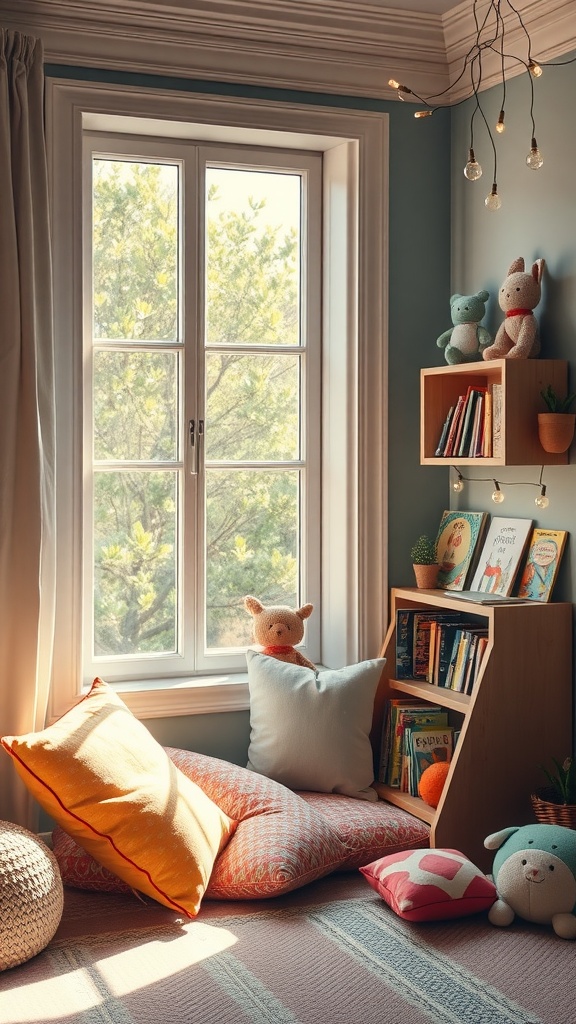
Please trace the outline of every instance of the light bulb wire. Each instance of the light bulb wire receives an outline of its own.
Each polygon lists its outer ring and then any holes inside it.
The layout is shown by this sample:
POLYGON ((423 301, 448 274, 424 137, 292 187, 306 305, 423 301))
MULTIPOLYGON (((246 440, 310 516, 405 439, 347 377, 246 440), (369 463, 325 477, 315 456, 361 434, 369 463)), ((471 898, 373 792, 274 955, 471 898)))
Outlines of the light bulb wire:
POLYGON ((502 480, 498 481, 491 477, 473 477, 464 475, 456 465, 452 464, 451 467, 457 475, 458 481, 477 482, 487 482, 495 485, 496 489, 500 491, 500 484, 507 486, 533 486, 545 491, 547 487, 543 483, 544 466, 541 466, 539 478, 538 482, 530 481, 506 481, 502 480))

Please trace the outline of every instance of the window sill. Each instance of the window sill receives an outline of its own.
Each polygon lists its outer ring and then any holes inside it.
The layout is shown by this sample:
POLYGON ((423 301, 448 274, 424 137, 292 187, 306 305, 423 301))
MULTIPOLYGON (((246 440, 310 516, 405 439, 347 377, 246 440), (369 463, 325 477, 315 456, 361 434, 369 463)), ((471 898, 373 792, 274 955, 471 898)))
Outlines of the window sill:
POLYGON ((138 719, 161 718, 189 715, 243 711, 249 708, 248 678, 246 673, 237 673, 165 681, 154 679, 115 683, 114 689, 138 719))

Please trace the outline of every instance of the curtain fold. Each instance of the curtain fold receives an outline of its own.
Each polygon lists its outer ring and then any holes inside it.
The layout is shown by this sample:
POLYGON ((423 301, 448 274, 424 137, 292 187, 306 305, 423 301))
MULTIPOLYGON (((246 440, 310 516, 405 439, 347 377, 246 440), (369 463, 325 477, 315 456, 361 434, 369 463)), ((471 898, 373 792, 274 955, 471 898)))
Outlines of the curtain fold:
MULTIPOLYGON (((43 49, 41 41, 18 32, 0 29, 0 735, 18 734, 41 728, 45 721, 52 662, 55 592, 55 425, 52 279, 44 109, 43 49)), ((38 810, 15 773, 9 757, 0 750, 0 818, 35 829, 38 810)))

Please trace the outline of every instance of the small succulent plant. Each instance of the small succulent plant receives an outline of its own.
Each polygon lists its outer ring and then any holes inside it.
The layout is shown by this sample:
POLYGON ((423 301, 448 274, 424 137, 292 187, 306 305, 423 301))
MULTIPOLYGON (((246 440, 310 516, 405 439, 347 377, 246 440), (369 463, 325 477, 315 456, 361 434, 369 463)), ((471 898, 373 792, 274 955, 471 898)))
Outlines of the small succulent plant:
POLYGON ((436 546, 435 542, 425 535, 421 535, 418 540, 411 549, 411 556, 413 564, 429 565, 436 564, 437 561, 436 546))
POLYGON ((569 412, 570 408, 576 397, 576 392, 569 395, 565 399, 560 399, 556 394, 550 383, 547 388, 541 391, 541 395, 549 411, 553 413, 565 413, 569 412))
POLYGON ((561 764, 557 759, 552 758, 556 770, 549 771, 545 766, 540 766, 550 785, 554 798, 553 802, 561 804, 576 804, 576 760, 569 756, 561 764))

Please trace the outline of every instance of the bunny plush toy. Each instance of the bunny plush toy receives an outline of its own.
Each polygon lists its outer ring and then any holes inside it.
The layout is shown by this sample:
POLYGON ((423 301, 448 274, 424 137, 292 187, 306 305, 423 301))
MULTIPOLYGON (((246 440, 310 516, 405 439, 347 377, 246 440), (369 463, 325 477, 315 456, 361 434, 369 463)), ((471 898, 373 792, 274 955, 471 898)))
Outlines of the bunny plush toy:
POLYGON ((541 282, 545 264, 544 259, 538 259, 533 263, 531 272, 526 272, 523 258, 519 257, 511 264, 506 278, 499 292, 499 304, 505 315, 505 319, 498 330, 493 344, 483 350, 482 356, 486 360, 501 358, 531 358, 537 356, 540 350, 537 321, 533 312, 541 297, 541 282))

